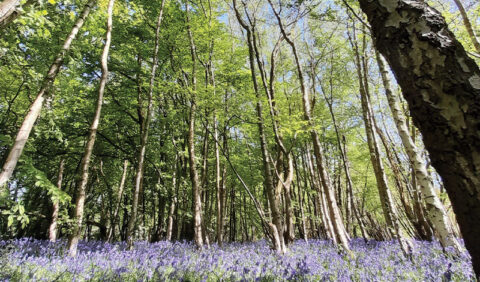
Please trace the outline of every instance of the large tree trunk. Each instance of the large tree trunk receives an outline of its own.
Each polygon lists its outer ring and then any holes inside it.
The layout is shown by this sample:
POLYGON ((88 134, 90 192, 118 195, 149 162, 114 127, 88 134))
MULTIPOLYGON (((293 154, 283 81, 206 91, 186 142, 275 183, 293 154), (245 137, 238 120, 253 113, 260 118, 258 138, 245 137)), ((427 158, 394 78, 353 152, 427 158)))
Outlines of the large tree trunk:
POLYGON ((399 134, 408 156, 413 169, 416 181, 424 197, 426 204, 428 218, 437 232, 441 243, 443 247, 451 246, 458 250, 462 249, 453 234, 448 218, 447 214, 444 207, 436 193, 432 180, 428 174, 426 166, 426 162, 418 150, 409 132, 407 125, 400 108, 397 98, 391 88, 388 73, 385 67, 384 60, 377 52, 377 59, 385 90, 390 109, 393 117, 399 134))
MULTIPOLYGON (((139 196, 143 183, 144 165, 146 148, 148 140, 149 127, 153 113, 153 94, 155 77, 158 64, 158 56, 159 44, 160 28, 163 16, 163 11, 165 0, 162 0, 160 10, 157 19, 155 35, 155 42, 153 58, 153 62, 149 86, 147 112, 146 117, 142 122, 141 128, 143 129, 141 133, 141 143, 138 155, 138 164, 136 172, 134 192, 132 202, 132 210, 127 229, 127 249, 132 249, 133 245, 133 235, 137 217, 139 196)), ((142 107, 141 103, 138 107, 142 107)))
POLYGON ((112 20, 114 0, 109 0, 108 6, 107 27, 105 38, 106 38, 105 43, 101 57, 101 65, 102 73, 98 93, 96 108, 93 120, 89 130, 88 138, 81 164, 81 173, 78 185, 76 191, 76 202, 74 216, 75 221, 72 233, 69 237, 68 244, 69 255, 73 257, 76 256, 78 242, 81 236, 83 222, 84 206, 86 195, 86 187, 88 182, 89 170, 89 165, 95 142, 97 130, 99 125, 105 87, 108 79, 108 56, 111 42, 112 20))
MULTIPOLYGON (((57 227, 58 215, 60 208, 58 200, 54 200, 53 205, 53 209, 51 223, 49 227, 49 239, 51 242, 55 242, 57 237, 58 228, 57 227)), ((64 168, 65 160, 63 157, 60 162, 57 180, 57 189, 61 190, 62 186, 64 168)))
POLYGON ((367 15, 371 25, 376 47, 386 58, 391 67, 408 103, 414 122, 421 132, 433 165, 442 178, 453 205, 467 248, 471 255, 476 276, 480 276, 480 106, 480 70, 477 64, 468 56, 463 47, 448 28, 440 13, 422 1, 390 0, 379 1, 359 0, 362 9, 367 15))
POLYGON ((80 15, 76 21, 70 33, 65 40, 61 49, 57 54, 45 77, 34 101, 31 105, 17 134, 15 141, 3 166, 0 176, 0 188, 4 186, 12 175, 35 122, 39 115, 45 99, 45 95, 49 88, 53 83, 60 69, 73 41, 84 23, 91 9, 97 1, 95 0, 90 0, 84 7, 80 15))

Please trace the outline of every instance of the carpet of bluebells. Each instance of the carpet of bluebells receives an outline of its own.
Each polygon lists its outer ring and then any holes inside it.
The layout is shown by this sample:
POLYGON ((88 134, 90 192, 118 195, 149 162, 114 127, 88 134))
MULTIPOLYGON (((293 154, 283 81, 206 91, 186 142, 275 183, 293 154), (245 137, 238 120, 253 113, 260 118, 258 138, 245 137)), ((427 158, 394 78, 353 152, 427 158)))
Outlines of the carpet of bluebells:
POLYGON ((0 281, 175 281, 281 281, 288 280, 311 281, 473 281, 474 277, 469 255, 465 252, 459 255, 443 253, 438 243, 415 241, 415 250, 411 259, 403 257, 397 242, 381 242, 371 241, 367 243, 359 239, 352 241, 352 255, 343 254, 328 241, 310 240, 308 244, 303 241, 296 241, 285 255, 280 255, 271 250, 265 241, 250 243, 229 243, 220 248, 215 245, 199 252, 191 242, 161 242, 155 243, 137 242, 133 251, 126 251, 124 243, 109 244, 102 242, 81 242, 79 246, 79 255, 75 258, 71 258, 66 255, 66 241, 54 243, 26 238, 17 240, 0 241, 0 281))

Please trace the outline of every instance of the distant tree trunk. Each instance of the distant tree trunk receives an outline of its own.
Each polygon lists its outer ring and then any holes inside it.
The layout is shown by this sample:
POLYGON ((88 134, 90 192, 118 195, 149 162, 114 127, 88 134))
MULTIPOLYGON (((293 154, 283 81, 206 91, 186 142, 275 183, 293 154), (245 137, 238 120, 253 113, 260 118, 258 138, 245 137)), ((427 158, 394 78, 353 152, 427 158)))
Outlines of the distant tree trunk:
POLYGON ((236 0, 233 0, 233 3, 237 19, 242 27, 244 28, 247 34, 247 43, 249 51, 249 60, 252 79, 255 93, 257 98, 256 109, 258 121, 258 126, 262 156, 265 184, 265 188, 272 215, 272 224, 268 224, 272 238, 272 242, 276 251, 283 253, 287 252, 284 240, 282 215, 280 209, 280 205, 278 197, 276 196, 272 173, 271 164, 270 164, 266 138, 263 114, 263 108, 261 100, 256 76, 255 65, 255 52, 253 44, 253 35, 251 27, 244 22, 237 8, 236 0))
MULTIPOLYGON (((333 110, 333 85, 332 76, 331 74, 329 84, 330 82, 330 98, 327 97, 327 89, 324 88, 322 83, 320 81, 320 84, 324 98, 327 104, 334 127, 335 133, 342 162, 344 171, 345 171, 347 191, 346 192, 347 196, 346 209, 347 226, 347 230, 349 230, 348 225, 349 217, 349 211, 352 210, 361 230, 362 235, 366 235, 363 224, 358 214, 356 205, 352 178, 351 180, 350 168, 347 154, 346 153, 346 143, 345 136, 340 137, 340 131, 337 123, 335 114, 333 110)), ((312 67, 312 77, 313 85, 315 85, 315 81, 317 78, 314 70, 312 67)), ((333 64, 332 62, 331 68, 333 68, 333 64)))
POLYGON ((385 67, 384 59, 377 52, 377 59, 379 68, 382 78, 388 102, 399 134, 408 156, 413 169, 415 177, 423 195, 426 203, 427 212, 427 216, 438 234, 442 247, 452 246, 459 251, 461 247, 454 236, 450 227, 447 214, 435 191, 432 180, 428 174, 426 167, 426 162, 418 150, 410 134, 405 120, 402 114, 397 98, 391 88, 388 73, 385 67))
POLYGON ((311 177, 311 182, 315 189, 317 193, 315 199, 318 200, 317 210, 317 214, 320 214, 321 219, 324 226, 326 238, 327 237, 337 243, 337 238, 334 233, 334 229, 332 221, 330 216, 329 209, 327 205, 324 192, 325 188, 319 181, 317 175, 320 173, 314 173, 319 170, 318 167, 315 171, 314 156, 311 154, 310 149, 307 148, 306 153, 306 160, 307 164, 311 177))
MULTIPOLYGON (((296 175, 297 181, 297 195, 299 208, 299 212, 301 221, 299 224, 301 234, 303 239, 308 243, 308 236, 309 236, 307 228, 307 223, 305 214, 304 209, 304 198, 303 196, 304 192, 301 187, 300 184, 299 170, 295 157, 293 159, 294 163, 294 167, 296 175)), ((306 183, 306 178, 305 181, 306 183)))
POLYGON ((422 1, 391 0, 383 1, 359 0, 362 9, 368 16, 377 49, 383 54, 389 63, 407 101, 414 123, 420 130, 433 165, 442 178, 458 220, 465 244, 471 255, 476 277, 480 277, 480 133, 480 99, 480 70, 477 64, 468 56, 463 47, 455 38, 440 13, 422 1))
POLYGON ((110 241, 109 242, 113 239, 113 235, 115 228, 121 204, 121 200, 123 195, 128 168, 128 160, 124 160, 123 171, 119 187, 117 192, 117 196, 116 200, 115 209, 112 217, 111 224, 110 228, 107 235, 107 241, 110 241))
MULTIPOLYGON (((324 157, 317 131, 311 128, 310 132, 313 144, 315 158, 320 175, 321 180, 323 185, 331 219, 335 241, 341 245, 346 251, 350 250, 349 245, 349 239, 340 213, 332 186, 324 164, 324 157)), ((309 126, 313 126, 311 114, 312 108, 310 102, 310 96, 308 88, 305 83, 302 67, 294 41, 291 40, 285 29, 279 14, 273 4, 271 0, 268 1, 276 18, 281 32, 284 38, 290 46, 294 57, 297 70, 297 74, 300 82, 300 86, 302 94, 302 99, 304 114, 304 119, 308 122, 309 126)))
POLYGON ((283 139, 283 135, 280 130, 280 125, 278 121, 279 112, 276 106, 275 95, 275 77, 276 57, 279 50, 280 40, 277 41, 270 56, 270 76, 268 81, 267 76, 258 46, 258 41, 255 26, 252 26, 252 44, 264 89, 267 96, 270 113, 272 120, 272 125, 276 143, 278 145, 279 149, 277 160, 277 168, 273 168, 275 169, 278 182, 275 191, 275 198, 280 199, 283 190, 285 201, 285 230, 283 235, 285 243, 287 245, 293 241, 295 237, 294 228, 293 210, 291 206, 291 185, 293 181, 293 161, 291 153, 285 147, 283 139), (284 159, 286 159, 287 169, 284 174, 284 159))
POLYGON ((203 248, 202 217, 202 210, 201 189, 198 176, 195 159, 195 132, 196 100, 196 48, 191 30, 190 15, 190 10, 188 2, 186 2, 187 30, 189 40, 192 63, 192 72, 191 76, 192 82, 192 89, 188 136, 188 148, 189 158, 190 176, 192 184, 193 193, 194 235, 195 242, 198 248, 203 248))
MULTIPOLYGON (((368 237, 365 229, 365 225, 359 211, 359 207, 357 203, 356 198, 353 192, 353 183, 351 179, 349 172, 348 174, 346 174, 348 186, 349 191, 351 188, 350 194, 351 206, 355 217, 359 226, 362 236, 365 240, 366 241, 368 237)), ((347 153, 346 142, 345 136, 342 136, 342 158, 346 171, 349 171, 350 165, 350 164, 347 153)))
POLYGON ((175 153, 175 161, 173 173, 172 178, 172 197, 169 209, 168 218, 166 241, 172 241, 173 226, 175 214, 176 205, 177 201, 177 181, 178 157, 178 153, 175 153))
MULTIPOLYGON (((55 242, 57 237, 58 228, 57 227, 57 223, 59 210, 60 208, 58 200, 54 200, 53 203, 53 209, 51 223, 49 227, 49 239, 51 242, 55 242)), ((61 190, 62 188, 62 184, 64 168, 65 159, 63 157, 61 158, 59 167, 57 181, 57 189, 61 190)))
MULTIPOLYGON (((398 214, 393 197, 390 190, 384 168, 380 153, 380 151, 374 129, 374 116, 371 107, 367 78, 368 76, 368 71, 365 63, 366 59, 360 55, 360 51, 358 45, 354 26, 353 36, 350 40, 355 53, 355 60, 357 71, 362 110, 363 117, 372 166, 374 170, 376 180, 382 208, 386 223, 390 234, 399 241, 402 250, 407 257, 412 253, 412 247, 409 241, 404 236, 401 229, 399 221, 398 214)), ((365 52, 366 43, 364 38, 362 52, 365 52)))
POLYGON ((74 224, 72 233, 69 237, 68 244, 69 255, 72 257, 76 256, 78 242, 81 236, 83 222, 84 206, 86 195, 86 187, 88 182, 89 170, 89 165, 95 142, 97 130, 99 125, 105 87, 108 79, 108 56, 111 42, 112 20, 114 0, 109 0, 108 7, 107 29, 105 37, 105 43, 101 57, 101 64, 102 74, 101 76, 95 113, 91 126, 90 126, 88 138, 81 164, 81 175, 76 190, 76 202, 74 214, 75 223, 74 224))
POLYGON ((474 46, 477 53, 480 54, 480 44, 469 19, 464 7, 460 0, 454 0, 455 3, 459 10, 463 20, 466 29, 471 41, 474 46))
POLYGON ((34 101, 31 105, 18 132, 14 143, 3 166, 0 176, 0 188, 4 186, 12 175, 35 122, 39 115, 45 99, 45 95, 50 87, 53 83, 60 69, 73 41, 84 23, 92 7, 96 4, 97 0, 89 0, 83 9, 80 15, 77 19, 72 29, 63 44, 62 48, 57 54, 44 79, 34 101))
POLYGON ((216 170, 215 179, 216 190, 217 206, 217 242, 220 247, 223 243, 223 235, 224 215, 223 210, 224 212, 224 190, 222 186, 221 179, 220 153, 218 142, 218 122, 215 113, 214 118, 214 127, 215 149, 216 170))
MULTIPOLYGON (((153 58, 153 62, 150 79, 148 97, 148 102, 146 118, 142 120, 143 124, 141 126, 142 129, 141 136, 140 148, 138 152, 138 164, 136 172, 135 185, 132 203, 132 210, 128 224, 127 231, 127 249, 133 249, 133 236, 135 225, 137 220, 138 204, 140 191, 142 190, 144 169, 145 153, 148 140, 149 127, 153 113, 153 95, 156 72, 158 65, 158 54, 159 46, 160 28, 163 17, 163 12, 165 0, 162 0, 157 19, 155 35, 155 42, 153 58)), ((142 107, 141 103, 139 106, 142 107)))

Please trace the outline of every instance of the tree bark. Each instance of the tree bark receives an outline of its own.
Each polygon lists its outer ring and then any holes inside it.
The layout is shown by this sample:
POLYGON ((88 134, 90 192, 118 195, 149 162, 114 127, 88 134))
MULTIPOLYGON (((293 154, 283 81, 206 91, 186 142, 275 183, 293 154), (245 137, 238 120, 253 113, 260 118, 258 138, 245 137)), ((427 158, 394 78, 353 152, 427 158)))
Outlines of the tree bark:
POLYGON ((45 99, 45 95, 50 87, 53 83, 59 71, 70 48, 72 42, 75 38, 83 25, 92 8, 97 2, 97 0, 90 0, 84 7, 80 15, 77 19, 72 29, 63 44, 62 48, 56 56, 45 77, 34 101, 31 105, 17 134, 16 138, 2 169, 0 176, 0 188, 4 186, 11 177, 34 125, 39 115, 45 99))
POLYGON ((108 57, 111 41, 112 21, 114 0, 109 0, 107 11, 107 27, 105 38, 105 43, 101 57, 101 65, 102 73, 98 93, 96 108, 93 120, 89 130, 88 138, 81 164, 81 173, 78 185, 76 191, 76 202, 74 214, 74 219, 75 221, 72 233, 69 237, 68 244, 69 255, 72 257, 76 256, 78 242, 81 236, 83 222, 84 206, 86 195, 86 187, 88 182, 89 170, 89 165, 95 142, 97 130, 99 125, 105 87, 108 79, 108 57))
MULTIPOLYGON (((49 239, 51 242, 55 242, 57 238, 58 229, 57 227, 58 215, 60 208, 58 200, 54 200, 53 205, 53 209, 51 223, 49 227, 49 239)), ((57 189, 61 190, 62 186, 64 168, 65 160, 63 157, 60 162, 58 173, 57 182, 57 189)))
POLYGON ((480 276, 480 130, 480 98, 480 68, 467 54, 464 48, 455 38, 440 13, 422 1, 391 0, 383 1, 359 0, 362 9, 368 16, 377 49, 383 54, 389 63, 407 101, 414 123, 420 130, 433 165, 442 178, 458 220, 467 248, 471 255, 476 276, 480 276))
MULTIPOLYGON (((137 219, 139 195, 142 188, 143 183, 144 165, 146 148, 148 140, 149 127, 153 113, 153 96, 155 77, 158 64, 158 56, 159 44, 160 28, 163 17, 163 12, 165 0, 162 0, 161 5, 157 19, 155 35, 155 42, 151 75, 149 85, 148 102, 146 118, 142 121, 141 144, 138 153, 138 164, 136 172, 134 192, 132 202, 132 210, 127 229, 127 249, 133 249, 133 235, 135 226, 137 219)), ((139 106, 142 107, 141 103, 139 106)))

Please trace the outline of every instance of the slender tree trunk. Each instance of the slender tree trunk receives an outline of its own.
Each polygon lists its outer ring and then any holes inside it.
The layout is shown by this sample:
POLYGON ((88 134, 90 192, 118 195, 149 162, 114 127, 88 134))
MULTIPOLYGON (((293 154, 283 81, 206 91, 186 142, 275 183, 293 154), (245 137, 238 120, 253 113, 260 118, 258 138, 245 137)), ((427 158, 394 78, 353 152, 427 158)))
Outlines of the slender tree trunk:
POLYGON ((119 187, 117 192, 117 196, 115 209, 113 214, 110 228, 108 232, 107 239, 109 242, 113 239, 113 235, 115 228, 120 209, 122 196, 123 196, 123 193, 127 176, 128 166, 128 160, 124 160, 123 171, 119 187))
POLYGON ((461 15, 466 29, 471 41, 474 46, 477 53, 480 54, 480 43, 473 29, 467 13, 463 5, 460 0, 454 0, 455 3, 461 15))
MULTIPOLYGON (((327 202, 329 209, 329 213, 333 227, 334 236, 336 240, 345 250, 349 251, 349 239, 336 201, 334 192, 328 175, 324 165, 324 158, 317 130, 313 129, 310 132, 313 144, 315 157, 321 180, 324 187, 327 202)), ((270 0, 268 1, 277 20, 281 32, 284 38, 290 46, 295 59, 296 67, 301 89, 304 114, 304 119, 308 122, 310 126, 313 126, 311 115, 311 108, 309 91, 305 84, 302 67, 300 62, 295 44, 290 38, 285 29, 279 14, 270 0)))
MULTIPOLYGON (((358 205, 356 199, 356 198, 353 192, 353 183, 351 179, 349 172, 347 175, 346 173, 347 179, 347 181, 349 189, 351 189, 350 194, 351 206, 355 217, 359 226, 362 236, 365 240, 366 241, 368 237, 367 234, 366 230, 365 225, 360 214, 358 205)), ((342 144, 343 160, 346 171, 349 171, 350 165, 350 164, 347 153, 346 142, 345 136, 342 136, 342 144)))
MULTIPOLYGON (((382 208, 386 223, 390 234, 399 241, 401 247, 404 254, 407 256, 411 254, 412 248, 409 241, 405 239, 400 227, 398 215, 392 195, 388 185, 388 183, 380 153, 380 149, 374 131, 374 116, 370 105, 367 80, 368 73, 366 67, 365 60, 360 58, 359 49, 356 40, 355 32, 351 41, 355 54, 356 63, 359 85, 359 89, 361 100, 362 112, 370 155, 372 166, 374 170, 376 180, 382 208)), ((364 39, 364 49, 366 44, 364 39)))
POLYGON ((95 142, 97 130, 99 125, 105 87, 108 79, 108 56, 111 42, 112 20, 114 0, 109 0, 108 7, 107 29, 105 37, 106 38, 104 48, 101 57, 101 62, 102 76, 101 76, 95 113, 89 132, 88 138, 81 164, 81 171, 80 180, 76 190, 76 202, 74 216, 75 221, 72 233, 69 237, 68 244, 69 255, 73 257, 76 256, 78 242, 81 236, 83 222, 84 206, 86 195, 86 187, 88 182, 89 170, 89 165, 95 142))
POLYGON ((171 241, 172 239, 173 225, 175 217, 175 212, 177 200, 177 179, 178 155, 176 152, 175 157, 175 161, 173 173, 172 178, 172 197, 169 209, 166 240, 171 241))
POLYGON ((450 227, 447 214, 435 191, 432 179, 430 177, 425 166, 426 162, 418 150, 409 132, 405 119, 402 114, 397 98, 391 88, 388 73, 385 67, 384 59, 377 52, 377 61, 382 78, 388 102, 399 134, 410 161, 419 187, 426 203, 427 213, 428 218, 437 232, 441 243, 443 247, 451 246, 460 251, 461 247, 454 236, 450 227))
POLYGON ((137 219, 139 194, 142 189, 144 169, 145 153, 148 140, 149 128, 153 113, 153 95, 156 72, 158 65, 158 53, 159 47, 160 27, 162 22, 165 0, 162 0, 157 19, 155 35, 155 42, 153 58, 153 62, 149 86, 147 112, 145 120, 143 121, 141 137, 141 143, 138 155, 138 164, 136 172, 135 185, 132 203, 132 210, 127 229, 127 249, 133 249, 133 234, 137 219))
POLYGON ((264 125, 263 112, 263 108, 260 97, 256 75, 255 66, 255 53, 253 43, 253 36, 251 27, 244 22, 237 8, 236 0, 233 0, 233 3, 237 19, 242 27, 244 28, 247 34, 247 41, 249 52, 249 60, 252 79, 257 100, 256 109, 258 121, 258 128, 259 132, 265 182, 265 188, 272 215, 272 224, 268 224, 272 238, 272 242, 276 251, 282 253, 286 253, 286 248, 283 233, 283 222, 282 215, 279 208, 280 203, 278 197, 276 196, 271 167, 268 157, 268 151, 264 125))
MULTIPOLYGON (((60 208, 58 200, 54 200, 53 205, 53 209, 51 223, 49 227, 49 239, 51 242, 55 242, 57 237, 58 228, 57 227, 57 223, 59 210, 60 208)), ((62 189, 62 185, 64 168, 65 159, 63 157, 60 162, 58 173, 57 182, 57 189, 61 190, 62 189)))
POLYGON ((190 113, 189 121, 188 140, 189 165, 190 167, 190 176, 192 184, 193 194, 194 233, 195 242, 198 248, 203 248, 202 217, 202 208, 201 191, 195 159, 195 136, 196 102, 196 48, 193 37, 190 24, 190 11, 188 2, 186 2, 187 30, 190 46, 192 65, 192 72, 191 76, 192 82, 192 91, 190 113))
MULTIPOLYGON (((216 186, 217 208, 217 242, 220 247, 223 243, 223 217, 224 203, 223 199, 224 197, 224 193, 221 181, 220 153, 219 147, 217 141, 215 143, 215 151, 216 169, 215 182, 216 186)), ((214 137, 216 141, 218 140, 218 122, 215 113, 214 118, 214 137)))
POLYGON ((97 0, 89 0, 83 9, 80 15, 77 19, 71 31, 64 42, 60 50, 57 54, 44 79, 34 101, 31 105, 18 132, 13 145, 3 166, 0 176, 0 188, 4 186, 12 175, 18 161, 32 129, 39 115, 44 102, 46 93, 55 80, 57 75, 70 48, 72 42, 83 25, 92 8, 97 2, 97 0))
POLYGON ((473 266, 477 277, 480 277, 480 133, 480 100, 480 70, 477 64, 468 56, 463 47, 448 28, 440 13, 422 1, 391 0, 383 1, 359 0, 362 9, 368 16, 377 49, 384 55, 392 69, 406 99, 414 122, 422 134, 425 146, 429 152, 432 164, 444 181, 444 185, 450 197, 466 246, 472 257, 473 266), (408 18, 408 22, 401 20, 408 18), (398 19, 393 21, 388 19, 398 19), (417 28, 421 24, 421 29, 417 28))
POLYGON ((311 183, 315 186, 317 193, 317 198, 318 202, 317 209, 317 213, 321 215, 323 225, 324 225, 325 232, 328 238, 332 239, 337 244, 337 238, 334 233, 334 229, 329 210, 329 208, 326 203, 325 194, 324 192, 325 188, 318 179, 316 171, 318 172, 318 167, 315 171, 314 162, 314 156, 311 154, 310 149, 307 149, 306 154, 306 158, 307 164, 311 177, 311 183))

